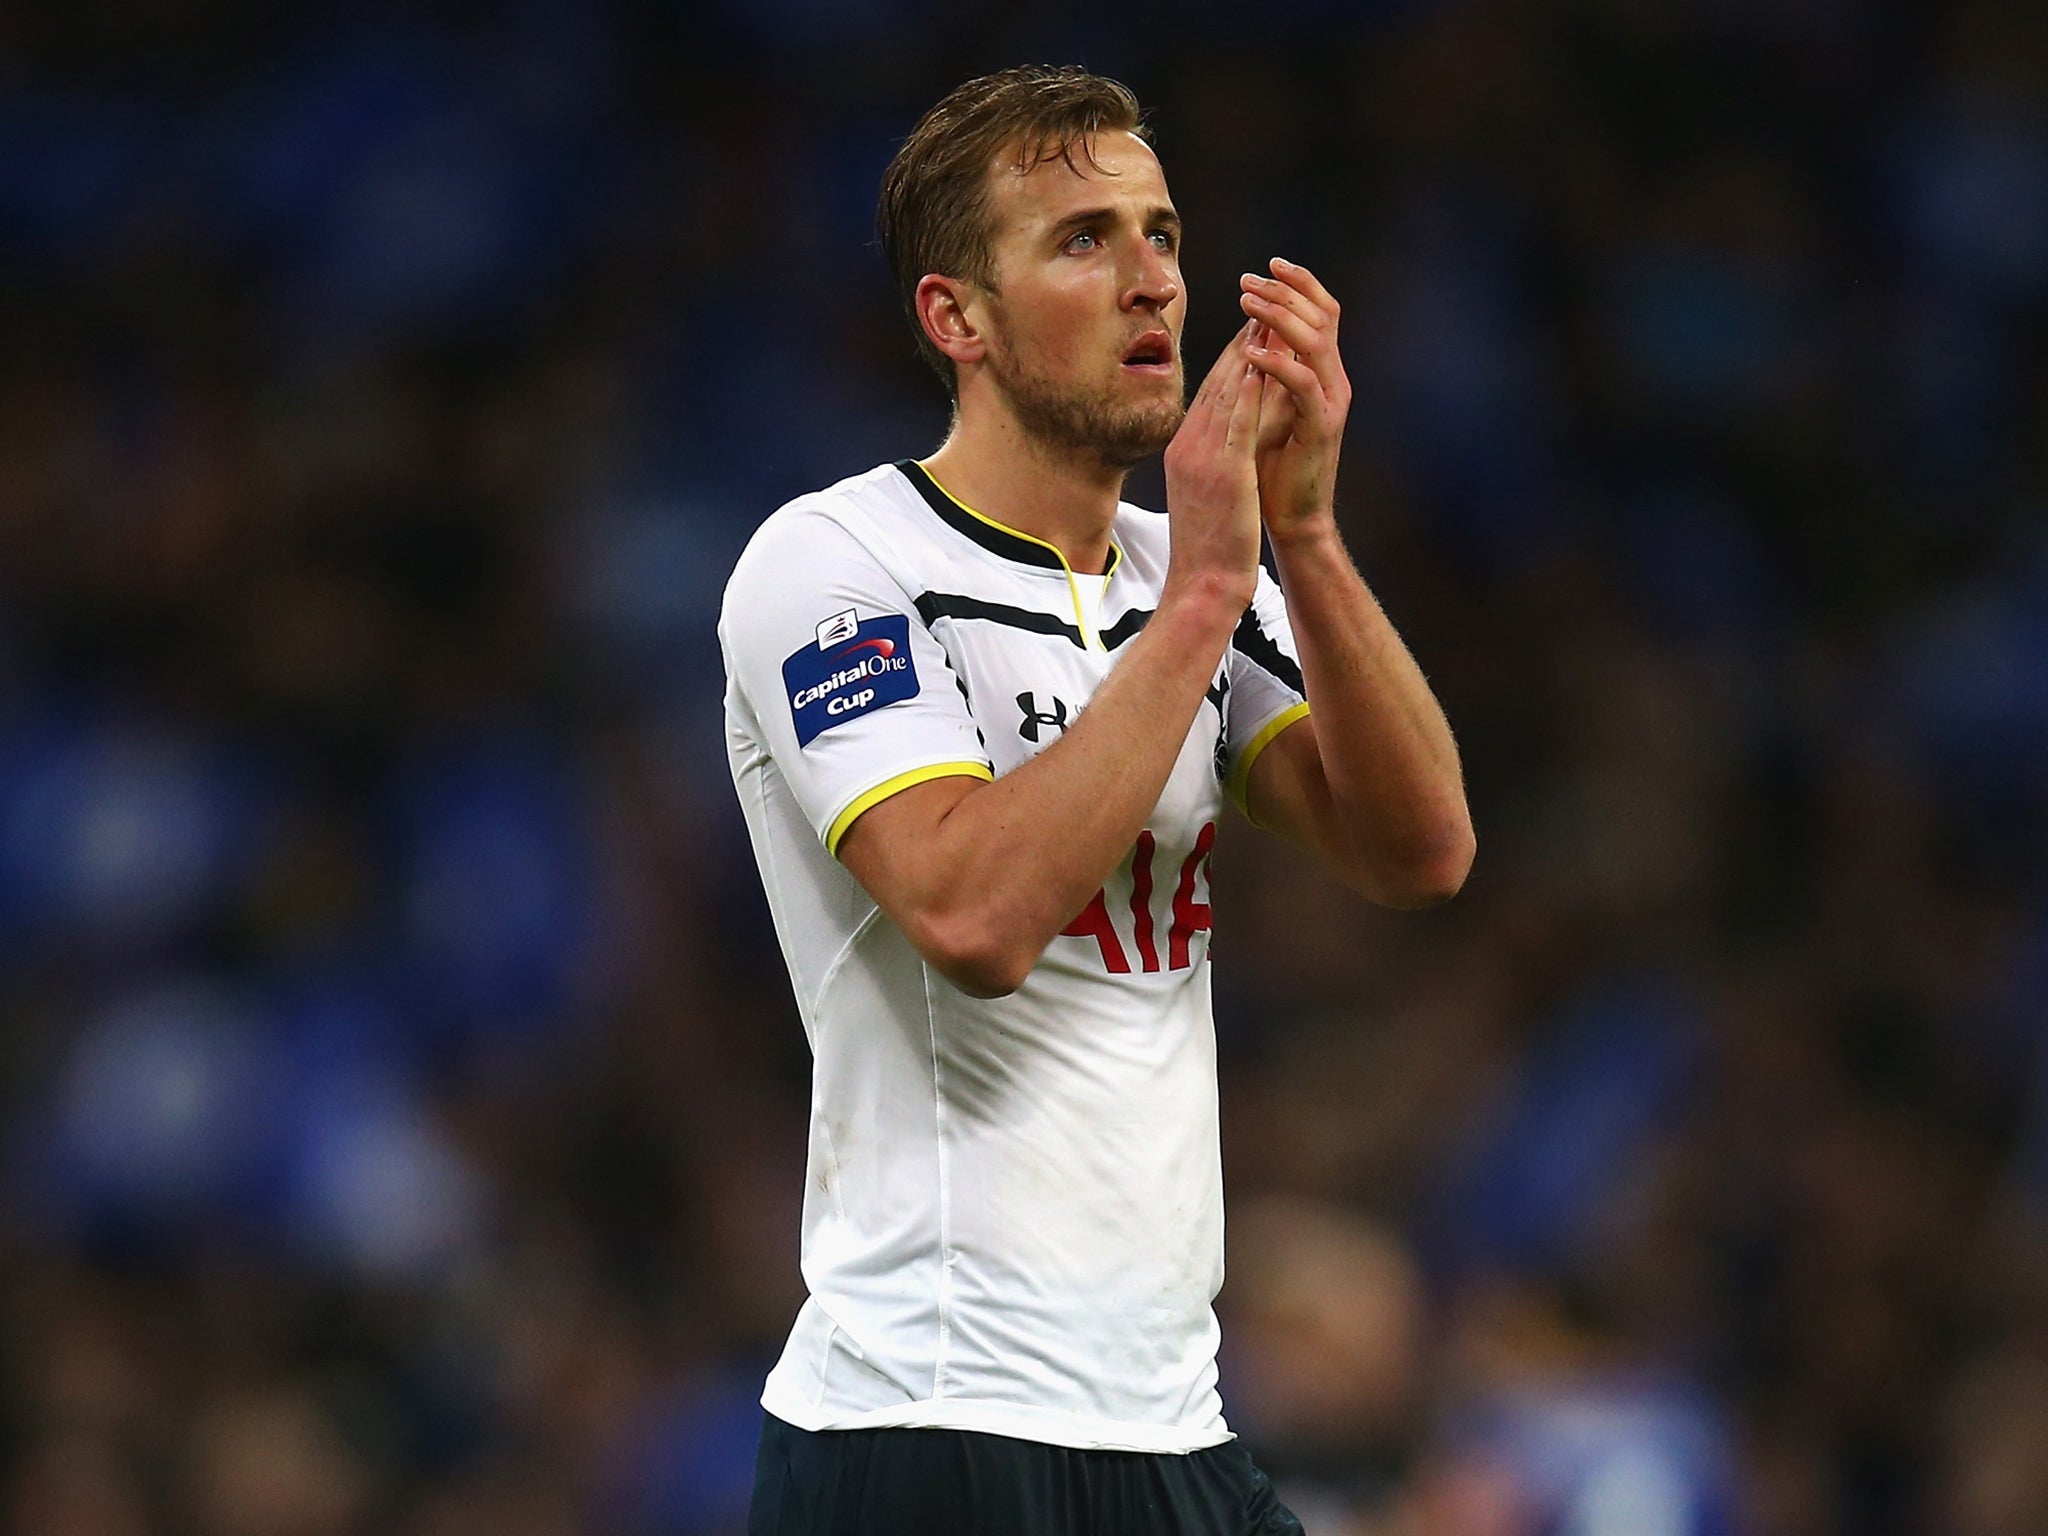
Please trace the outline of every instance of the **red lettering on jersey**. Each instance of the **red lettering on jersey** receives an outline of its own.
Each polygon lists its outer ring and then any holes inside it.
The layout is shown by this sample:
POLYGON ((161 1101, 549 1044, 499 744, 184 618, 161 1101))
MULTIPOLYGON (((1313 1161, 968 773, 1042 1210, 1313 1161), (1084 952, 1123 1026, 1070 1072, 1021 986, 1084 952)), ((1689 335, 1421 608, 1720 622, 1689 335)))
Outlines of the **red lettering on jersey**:
MULTIPOLYGON (((1211 905, 1194 899, 1195 879, 1208 860, 1215 841, 1215 823, 1204 824, 1193 849, 1182 865, 1172 903, 1168 964, 1173 971, 1191 967, 1191 940, 1194 934, 1212 930, 1211 905)), ((1132 892, 1130 905, 1134 924, 1134 937, 1144 973, 1157 973, 1160 968, 1151 903, 1154 892, 1153 865, 1157 839, 1151 830, 1140 831, 1132 855, 1132 892)), ((1131 964, 1107 908, 1105 889, 1099 887, 1085 908, 1061 932, 1062 936, 1095 938, 1106 970, 1112 974, 1130 974, 1131 964)))
POLYGON ((1154 936, 1154 922, 1150 907, 1153 891, 1152 863, 1156 844, 1154 834, 1148 829, 1138 834, 1132 862, 1133 882, 1131 909, 1134 921, 1134 935, 1143 969, 1147 973, 1157 972, 1160 968, 1154 936))
POLYGON ((1172 905, 1173 922, 1169 932, 1170 967, 1177 970, 1191 966, 1190 943, 1193 933, 1210 931, 1212 927, 1212 910, 1209 903, 1194 900, 1196 873, 1209 857, 1215 841, 1215 824, 1211 821, 1203 826, 1193 849, 1182 865, 1172 905))
POLYGON ((1083 911, 1061 931, 1063 936, 1094 937, 1097 941, 1105 967, 1111 974, 1127 974, 1132 969, 1107 910, 1104 892, 1099 888, 1083 911))

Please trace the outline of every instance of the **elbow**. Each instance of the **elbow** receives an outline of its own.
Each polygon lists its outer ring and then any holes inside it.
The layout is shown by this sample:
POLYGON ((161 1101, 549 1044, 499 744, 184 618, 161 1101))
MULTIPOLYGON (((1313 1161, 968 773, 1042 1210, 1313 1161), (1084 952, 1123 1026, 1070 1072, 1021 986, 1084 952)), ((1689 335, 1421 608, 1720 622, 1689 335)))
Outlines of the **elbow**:
POLYGON ((1386 904, 1404 910, 1417 910, 1445 904, 1460 892, 1470 871, 1473 850, 1469 846, 1461 856, 1444 858, 1416 867, 1398 887, 1386 904))
POLYGON ((1367 876, 1356 883, 1361 891, 1380 905, 1403 910, 1416 910, 1441 905, 1459 894, 1469 874, 1476 854, 1476 836, 1467 821, 1424 846, 1376 862, 1367 876))
POLYGON ((934 960, 934 966, 954 987, 971 997, 987 1000, 1009 996, 1022 986, 1032 967, 1028 960, 1020 963, 1010 956, 974 954, 950 957, 943 961, 934 960))
POLYGON ((997 927, 973 913, 924 920, 909 936, 923 959, 958 989, 976 998, 991 999, 1011 995, 1023 985, 1038 957, 1023 950, 1014 940, 997 931, 997 927))

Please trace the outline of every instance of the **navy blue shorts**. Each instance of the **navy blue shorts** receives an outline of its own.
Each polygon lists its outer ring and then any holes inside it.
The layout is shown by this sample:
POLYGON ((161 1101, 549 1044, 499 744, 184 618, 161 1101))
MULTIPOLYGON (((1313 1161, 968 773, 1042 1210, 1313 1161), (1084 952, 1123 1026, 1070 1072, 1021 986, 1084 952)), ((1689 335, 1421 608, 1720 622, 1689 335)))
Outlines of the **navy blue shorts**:
POLYGON ((1183 1455, 1073 1449, 983 1433, 927 1428, 808 1432, 766 1415, 759 1446, 748 1536, 1302 1536, 1303 1526, 1282 1504, 1239 1440, 1183 1455))

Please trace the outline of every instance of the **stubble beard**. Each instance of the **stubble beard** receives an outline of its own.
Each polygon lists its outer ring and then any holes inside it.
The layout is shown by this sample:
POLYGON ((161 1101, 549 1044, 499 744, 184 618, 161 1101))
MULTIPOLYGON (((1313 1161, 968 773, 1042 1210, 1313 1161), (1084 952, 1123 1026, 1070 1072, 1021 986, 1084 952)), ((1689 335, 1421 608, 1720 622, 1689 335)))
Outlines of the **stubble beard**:
POLYGON ((1107 468, 1126 471, 1166 448, 1184 417, 1183 389, 1177 379, 1171 398, 1141 405, 1119 397, 1112 388, 1091 389, 1063 386, 1017 362, 1006 350, 991 349, 988 359, 991 374, 1010 403, 1014 415, 1029 438, 1051 457, 1091 457, 1107 468))

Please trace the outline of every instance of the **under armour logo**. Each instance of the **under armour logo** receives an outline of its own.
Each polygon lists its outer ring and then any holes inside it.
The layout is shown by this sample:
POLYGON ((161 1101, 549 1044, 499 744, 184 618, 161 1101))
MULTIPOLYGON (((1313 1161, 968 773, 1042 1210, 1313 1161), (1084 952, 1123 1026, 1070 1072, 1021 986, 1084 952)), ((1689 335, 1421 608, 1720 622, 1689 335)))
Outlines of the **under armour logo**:
POLYGON ((1027 691, 1016 695, 1016 702, 1024 717, 1019 729, 1021 737, 1035 744, 1040 741, 1040 726, 1063 732, 1069 721, 1069 706, 1056 696, 1051 698, 1052 709, 1050 713, 1038 711, 1035 693, 1027 691))

